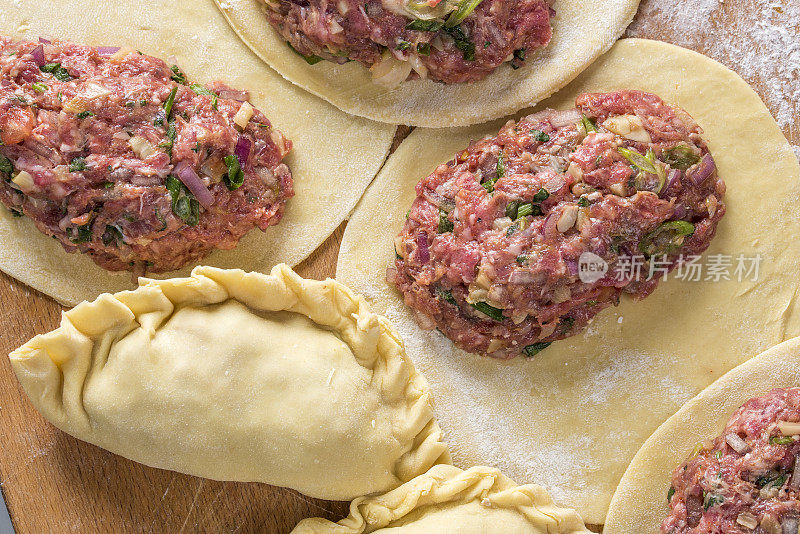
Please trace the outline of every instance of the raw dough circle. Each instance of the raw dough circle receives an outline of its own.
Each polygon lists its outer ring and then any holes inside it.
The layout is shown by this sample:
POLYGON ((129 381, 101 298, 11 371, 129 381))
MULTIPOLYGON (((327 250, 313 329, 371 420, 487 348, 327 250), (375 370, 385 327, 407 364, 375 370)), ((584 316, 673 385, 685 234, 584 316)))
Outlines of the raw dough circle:
MULTIPOLYGON (((60 0, 57 10, 49 0, 0 0, 0 33, 14 38, 35 40, 41 35, 63 38, 81 44, 131 46, 169 62, 171 55, 192 81, 205 82, 219 79, 236 88, 250 90, 252 104, 263 112, 272 123, 294 142, 293 150, 285 161, 293 172, 296 195, 288 201, 282 222, 264 232, 256 229, 247 234, 233 251, 216 251, 201 261, 206 265, 266 272, 279 261, 294 265, 303 260, 345 220, 384 161, 396 128, 349 116, 282 79, 252 54, 229 28, 211 0, 193 0, 133 2, 125 1, 60 0)), ((130 272, 106 272, 85 255, 66 253, 56 241, 40 233, 28 218, 16 218, 0 206, 0 270, 67 305, 105 293, 133 288, 130 272)), ((162 276, 185 276, 192 270, 190 266, 162 276)))
POLYGON ((612 499, 604 531, 605 534, 626 534, 632 532, 643 534, 660 534, 660 525, 669 512, 666 497, 671 481, 672 471, 687 458, 698 443, 718 436, 733 413, 749 399, 761 396, 776 388, 795 387, 800 386, 800 337, 779 344, 730 371, 690 401, 658 428, 637 453, 624 475, 612 499))
POLYGON ((437 400, 437 412, 458 466, 491 464, 521 483, 537 483, 547 488, 557 503, 577 509, 588 524, 603 524, 609 501, 622 474, 641 444, 662 421, 723 373, 753 355, 800 332, 800 314, 796 314, 796 259, 800 254, 800 242, 784 237, 800 235, 795 199, 800 195, 800 168, 789 145, 757 94, 737 75, 708 57, 662 42, 626 38, 544 106, 569 109, 580 92, 629 88, 650 91, 686 110, 699 122, 728 190, 725 200, 728 210, 704 259, 721 254, 733 256, 734 268, 736 255, 762 256, 758 282, 730 280, 693 282, 668 280, 643 302, 624 300, 618 308, 603 311, 584 333, 554 344, 534 358, 502 362, 456 350, 450 341, 434 331, 421 331, 396 290, 385 283, 385 270, 394 259, 393 243, 413 199, 416 182, 474 139, 497 132, 502 122, 446 132, 420 129, 413 132, 390 158, 361 201, 344 234, 336 277, 372 300, 376 310, 389 317, 404 336, 409 355, 430 381, 437 400))
POLYGON ((553 37, 549 45, 531 54, 524 67, 514 71, 506 64, 483 80, 474 83, 446 85, 428 80, 415 80, 403 83, 397 88, 387 89, 373 83, 370 72, 356 61, 340 65, 325 60, 312 66, 292 51, 266 20, 259 0, 215 0, 227 19, 245 43, 261 58, 287 79, 349 113, 382 122, 428 127, 466 126, 494 119, 532 105, 549 96, 569 82, 609 48, 623 32, 635 15, 640 0, 556 0, 553 37))

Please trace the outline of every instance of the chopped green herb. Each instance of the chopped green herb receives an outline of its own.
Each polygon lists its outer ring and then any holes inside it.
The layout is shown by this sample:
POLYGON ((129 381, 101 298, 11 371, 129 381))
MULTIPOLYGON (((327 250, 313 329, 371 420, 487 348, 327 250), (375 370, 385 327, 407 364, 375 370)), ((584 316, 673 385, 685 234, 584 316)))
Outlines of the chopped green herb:
POLYGON ((14 170, 14 167, 11 161, 7 157, 0 155, 0 174, 6 175, 6 177, 10 177, 14 170))
POLYGON ((242 186, 244 181, 244 172, 241 168, 238 158, 234 155, 229 155, 223 158, 228 170, 227 174, 224 176, 224 180, 229 190, 235 190, 242 186))
POLYGON ((533 344, 525 346, 523 349, 523 354, 527 357, 532 357, 551 345, 551 342, 538 342, 533 344))
POLYGON ((103 187, 106 189, 113 189, 115 185, 115 183, 113 182, 107 182, 103 184, 103 187))
POLYGON ((403 51, 407 50, 412 47, 412 43, 402 40, 400 41, 399 41, 396 47, 396 50, 403 51))
POLYGON ((23 217, 24 215, 24 213, 20 210, 9 208, 9 210, 12 216, 16 218, 23 217))
POLYGON ((91 223, 82 226, 78 226, 74 228, 70 227, 66 228, 66 232, 69 240, 73 243, 80 243, 87 242, 91 241, 92 237, 91 223))
POLYGON ((174 120, 170 120, 167 127, 166 135, 167 139, 163 142, 159 144, 159 147, 166 149, 167 153, 171 155, 173 146, 177 136, 177 132, 174 124, 174 120))
POLYGON ((531 134, 534 138, 535 139, 540 142, 547 142, 550 140, 550 136, 542 131, 537 129, 532 129, 530 132, 531 134))
POLYGON ((795 441, 789 436, 773 436, 769 438, 769 443, 773 445, 788 445, 793 443, 795 441))
POLYGON ((683 170, 685 171, 693 165, 699 162, 700 156, 693 151, 687 144, 680 144, 672 148, 662 151, 662 160, 673 168, 683 170))
POLYGON ((704 493, 704 510, 707 511, 710 507, 718 506, 724 503, 724 497, 711 493, 704 493))
POLYGON ((581 122, 582 127, 583 127, 587 134, 593 132, 597 132, 598 130, 593 121, 584 115, 582 115, 581 122))
POLYGON ((431 52, 431 47, 430 43, 418 43, 417 46, 417 51, 419 55, 425 56, 429 56, 431 52))
POLYGON ((513 235, 519 228, 519 223, 515 223, 513 224, 507 228, 506 232, 506 236, 509 237, 513 235))
MULTIPOLYGON (((645 172, 652 174, 657 174, 656 164, 648 157, 641 154, 635 150, 618 146, 618 152, 637 168, 645 172)), ((652 153, 648 152, 648 156, 652 153)))
POLYGON ((504 153, 500 151, 496 165, 496 173, 494 181, 496 182, 500 179, 505 176, 506 168, 504 158, 504 153))
POLYGON ((452 232, 454 228, 454 223, 448 219, 448 212, 440 209, 439 214, 439 219, 438 224, 437 233, 441 233, 452 232))
POLYGON ((117 247, 122 243, 124 243, 124 238, 122 230, 119 225, 106 225, 105 231, 101 237, 103 244, 107 246, 113 243, 117 247))
POLYGON ((308 65, 314 65, 318 63, 324 59, 320 57, 315 55, 311 55, 307 56, 301 53, 294 48, 291 44, 287 42, 287 44, 291 50, 304 59, 308 65))
POLYGON ((37 83, 33 83, 31 87, 38 93, 44 93, 47 91, 48 87, 45 83, 39 82, 35 82, 37 83))
POLYGON ((69 81, 73 78, 66 69, 62 67, 60 63, 50 63, 40 67, 40 71, 52 74, 54 77, 60 81, 69 81))
POLYGON ((208 96, 212 96, 212 107, 214 110, 218 110, 218 95, 211 91, 205 87, 199 84, 191 84, 189 86, 191 90, 197 94, 208 96))
POLYGON ((669 221, 662 224, 654 230, 644 235, 639 243, 638 248, 645 256, 650 257, 657 254, 665 254, 674 252, 681 247, 685 238, 693 234, 695 228, 693 224, 685 221, 669 221))
POLYGON ((454 306, 457 306, 457 302, 453 296, 451 291, 443 289, 439 287, 436 287, 436 293, 438 298, 454 306))
POLYGON ((517 263, 520 265, 524 264, 527 260, 528 257, 525 255, 520 255, 515 258, 516 263, 517 263))
POLYGON ((541 202, 549 198, 550 194, 546 189, 542 188, 540 188, 540 190, 534 195, 533 200, 536 202, 541 202))
POLYGON ((166 180, 165 185, 171 196, 172 200, 172 209, 173 213, 189 226, 197 226, 199 219, 199 203, 195 197, 177 177, 169 175, 166 180))
POLYGON ((513 52, 513 57, 518 60, 524 62, 526 58, 526 50, 525 48, 521 48, 516 50, 513 52))
POLYGON ((95 115, 96 114, 90 111, 83 111, 79 113, 78 112, 77 117, 78 119, 82 120, 95 115))
POLYGON ((478 6, 483 0, 460 0, 456 9, 449 16, 445 24, 449 28, 456 27, 468 17, 478 6))
POLYGON ((559 329, 562 334, 569 332, 572 328, 575 322, 575 319, 571 317, 565 317, 560 320, 559 325, 559 329))
POLYGON ((81 157, 77 157, 72 159, 69 165, 69 172, 78 172, 86 170, 87 166, 85 158, 81 157))
POLYGON ((598 301, 593 299, 591 300, 586 301, 586 304, 591 307, 596 306, 598 303, 598 301))
POLYGON ((158 229, 157 232, 161 232, 167 228, 167 223, 165 219, 161 213, 159 207, 155 205, 154 209, 157 220, 162 224, 161 228, 158 229))
POLYGON ((459 25, 454 27, 449 27, 444 29, 451 38, 453 38, 456 48, 463 52, 463 59, 466 61, 475 61, 475 46, 473 42, 469 40, 459 25))
POLYGON ((532 203, 525 203, 520 205, 517 211, 517 218, 524 217, 530 215, 541 215, 542 213, 540 206, 532 203))
POLYGON ((491 46, 491 41, 486 40, 483 46, 484 50, 490 46, 491 46))
POLYGON ((178 87, 173 87, 170 93, 166 102, 164 103, 163 108, 166 117, 168 120, 171 115, 172 110, 177 92, 178 87))
POLYGON ((718 450, 714 452, 714 455, 716 459, 722 459, 723 455, 722 451, 718 450))
POLYGON ((185 75, 176 64, 171 67, 172 74, 171 79, 176 82, 183 85, 187 85, 187 80, 185 75))
POLYGON ((586 196, 581 196, 578 200, 577 202, 578 206, 583 207, 588 207, 590 204, 590 202, 586 196))
POLYGON ((483 301, 471 304, 472 307, 478 311, 489 317, 495 321, 500 322, 504 320, 503 310, 492 306, 485 302, 481 302, 483 301))
POLYGON ((505 215, 513 220, 517 219, 518 210, 521 203, 517 200, 511 202, 506 206, 505 211, 505 215))
POLYGON ((670 487, 667 494, 667 502, 669 503, 674 495, 675 493, 675 488, 672 486, 670 486, 670 487))
POLYGON ((774 472, 770 472, 756 479, 755 484, 760 488, 779 488, 783 486, 787 479, 789 475, 774 472))
POLYGON ((432 32, 436 32, 442 29, 444 24, 442 22, 434 20, 428 20, 416 19, 406 25, 406 29, 415 31, 432 32))

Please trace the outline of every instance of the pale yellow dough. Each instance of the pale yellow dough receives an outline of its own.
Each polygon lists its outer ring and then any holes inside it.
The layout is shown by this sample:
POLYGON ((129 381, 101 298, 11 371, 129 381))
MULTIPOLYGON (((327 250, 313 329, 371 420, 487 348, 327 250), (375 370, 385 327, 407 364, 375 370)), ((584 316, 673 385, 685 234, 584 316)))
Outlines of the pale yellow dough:
POLYGON ((464 471, 451 465, 436 465, 428 472, 383 495, 356 499, 351 503, 349 516, 336 524, 320 518, 302 520, 291 534, 365 534, 372 533, 395 534, 485 534, 490 532, 508 534, 556 534, 589 533, 578 514, 573 510, 557 507, 543 488, 532 484, 519 486, 496 469, 487 467, 474 467, 464 471))
POLYGON ((437 402, 437 416, 449 440, 456 466, 492 465, 520 482, 546 486, 557 503, 577 509, 587 523, 602 524, 614 489, 635 452, 659 424, 715 379, 750 356, 800 332, 800 314, 796 313, 800 224, 796 202, 800 195, 800 168, 787 141, 754 91, 732 71, 701 55, 665 43, 632 39, 619 41, 611 51, 544 106, 569 109, 580 92, 630 88, 652 91, 689 112, 705 130, 705 137, 728 189, 725 200, 728 210, 706 255, 727 254, 735 256, 763 256, 758 281, 683 282, 669 279, 643 302, 624 300, 619 307, 601 312, 585 332, 554 344, 534 358, 499 361, 459 351, 438 332, 420 330, 398 292, 385 282, 385 270, 394 261, 393 240, 401 228, 418 180, 476 138, 496 133, 502 122, 454 131, 415 130, 391 157, 358 206, 344 236, 336 277, 371 300, 375 309, 390 318, 404 337, 409 355, 431 383, 437 402))
MULTIPOLYGON (((35 40, 41 35, 71 40, 79 44, 130 46, 169 62, 171 56, 193 81, 202 83, 220 79, 234 88, 250 90, 251 102, 294 142, 294 149, 286 160, 294 175, 296 196, 289 200, 283 222, 263 233, 256 228, 244 237, 233 251, 216 251, 202 261, 208 265, 266 272, 279 261, 294 265, 303 260, 346 219, 384 160, 396 129, 350 116, 283 80, 247 49, 225 22, 211 0, 154 0, 138 2, 119 0, 59 0, 56 5, 50 0, 0 0, 0 33, 14 38, 35 40)), ((81 254, 67 254, 57 242, 37 231, 29 219, 16 219, 0 206, 0 270, 70 306, 101 294, 133 288, 130 272, 109 273, 81 254)), ((185 276, 192 270, 190 266, 169 276, 185 276)))
POLYGON ((778 345, 753 358, 730 371, 686 404, 658 428, 637 453, 624 475, 613 497, 604 530, 604 534, 659 534, 661 521, 669 514, 666 497, 671 481, 672 471, 690 455, 697 444, 721 435, 726 423, 736 410, 749 399, 761 396, 776 388, 800 387, 800 338, 795 338, 778 345))
POLYGON ((269 25, 263 12, 261 0, 214 0, 239 36, 266 62, 287 79, 349 113, 382 122, 428 127, 466 126, 494 119, 532 105, 549 96, 568 83, 610 47, 632 20, 640 0, 557 0, 554 4, 553 37, 549 45, 529 55, 525 66, 515 71, 506 63, 485 79, 475 83, 446 85, 428 80, 415 80, 402 83, 399 87, 388 89, 373 83, 371 73, 357 61, 339 65, 324 60, 312 66, 291 50, 277 32, 269 25))
POLYGON ((303 280, 286 265, 278 265, 269 275, 205 267, 194 268, 191 277, 160 281, 141 279, 138 290, 102 295, 65 313, 59 329, 36 337, 10 355, 12 367, 33 404, 46 419, 73 436, 147 465, 220 480, 255 481, 289 487, 314 497, 340 501, 391 489, 450 458, 433 414, 428 384, 406 359, 402 343, 386 319, 372 313, 364 300, 336 281, 303 280))

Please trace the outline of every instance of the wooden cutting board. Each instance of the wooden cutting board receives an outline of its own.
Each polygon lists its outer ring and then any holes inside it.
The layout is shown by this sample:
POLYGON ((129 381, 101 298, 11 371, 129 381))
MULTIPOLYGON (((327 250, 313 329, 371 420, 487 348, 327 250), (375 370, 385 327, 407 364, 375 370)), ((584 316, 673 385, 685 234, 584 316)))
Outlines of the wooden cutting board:
MULTIPOLYGON (((320 516, 336 520, 347 514, 348 504, 311 499, 293 491, 260 484, 218 482, 146 467, 74 439, 46 423, 32 407, 17 382, 6 358, 0 358, 0 424, 3 430, 0 445, 0 484, 17 533, 70 532, 252 532, 287 533, 303 517, 320 516)), ((759 38, 775 43, 789 35, 788 45, 797 43, 800 27, 796 13, 798 0, 644 0, 627 36, 661 39, 710 55, 743 75, 756 89, 773 113, 784 121, 784 132, 795 147, 800 146, 800 104, 796 95, 800 88, 800 63, 787 70, 784 63, 797 58, 797 49, 752 44, 759 38), (778 27, 770 32, 764 27, 768 19, 778 27), (788 72, 790 80, 779 78, 788 72)), ((62 308, 53 301, 0 273, 0 353, 6 354, 35 335, 57 327, 62 308)), ((314 254, 296 269, 302 276, 321 279, 333 275, 344 223, 314 254)), ((398 141, 409 129, 399 128, 398 141)))

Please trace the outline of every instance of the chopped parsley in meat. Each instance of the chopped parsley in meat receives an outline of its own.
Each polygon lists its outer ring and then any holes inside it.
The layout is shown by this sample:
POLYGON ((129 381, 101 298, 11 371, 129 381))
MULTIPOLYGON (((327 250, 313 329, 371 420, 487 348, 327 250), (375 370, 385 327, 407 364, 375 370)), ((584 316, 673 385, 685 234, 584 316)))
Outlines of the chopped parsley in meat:
POLYGON ((673 471, 672 482, 668 495, 669 514, 660 526, 663 534, 772 534, 797 533, 800 526, 800 387, 774 390, 760 397, 749 400, 734 413, 719 436, 703 444, 684 462, 673 471))
POLYGON ((582 94, 577 100, 577 109, 565 111, 546 110, 505 125, 496 136, 478 140, 422 180, 403 229, 395 241, 396 259, 386 278, 402 292, 406 303, 417 311, 423 325, 437 328, 463 349, 496 357, 533 356, 550 343, 578 333, 604 308, 618 304, 623 292, 641 300, 655 289, 664 271, 677 267, 685 257, 701 254, 708 246, 725 211, 724 198, 725 188, 697 124, 684 112, 670 106, 654 95, 636 91, 621 91, 604 94, 582 94), (578 267, 583 253, 591 253, 608 263, 607 273, 594 282, 582 282, 578 267), (620 271, 618 267, 635 256, 641 261, 640 277, 620 271), (456 305, 438 297, 443 289, 449 292, 456 305), (650 263, 658 260, 659 269, 649 278, 650 263))
POLYGON ((281 0, 276 2, 263 0, 268 19, 288 43, 290 48, 312 65, 324 60, 340 63, 356 60, 370 69, 375 82, 390 86, 398 84, 406 79, 427 78, 446 83, 462 83, 483 79, 507 61, 514 68, 519 68, 534 51, 548 44, 551 37, 552 0, 402 0, 384 3, 380 0, 343 0, 333 3, 320 0, 281 0))
POLYGON ((206 85, 190 84, 185 72, 160 60, 125 48, 115 52, 58 41, 50 43, 16 42, 0 37, 0 201, 15 215, 27 214, 40 231, 60 241, 67 251, 88 253, 97 264, 109 270, 170 271, 203 257, 215 248, 232 249, 243 235, 254 228, 264 229, 280 221, 286 200, 294 194, 290 170, 281 161, 292 146, 249 102, 218 96, 239 93, 218 82, 206 85))

